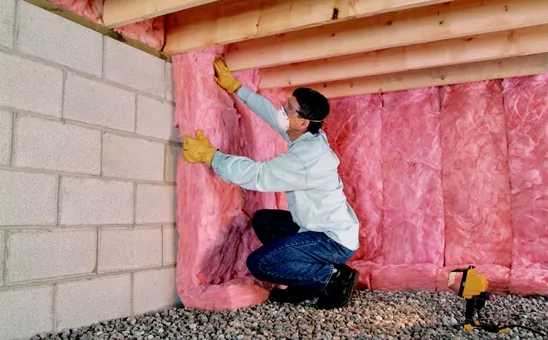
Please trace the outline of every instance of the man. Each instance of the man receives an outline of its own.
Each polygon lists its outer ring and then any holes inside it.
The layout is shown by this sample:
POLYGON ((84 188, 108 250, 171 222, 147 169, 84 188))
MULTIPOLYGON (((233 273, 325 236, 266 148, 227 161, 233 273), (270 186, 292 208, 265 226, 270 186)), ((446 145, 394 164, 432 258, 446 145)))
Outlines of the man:
POLYGON ((186 161, 207 164, 225 181, 249 190, 265 192, 286 192, 290 211, 280 210, 259 210, 253 215, 252 222, 255 233, 263 245, 250 254, 246 263, 251 274, 259 280, 287 286, 285 290, 274 288, 270 296, 271 301, 297 303, 318 297, 318 307, 324 309, 338 308, 346 305, 358 280, 358 272, 345 265, 359 246, 358 235, 359 223, 343 192, 343 185, 337 171, 339 160, 331 149, 325 134, 320 129, 330 110, 327 98, 312 89, 302 88, 296 89, 279 110, 266 99, 243 86, 232 75, 223 61, 217 58, 214 62, 217 84, 231 94, 235 93, 244 103, 282 136, 288 144, 288 152, 265 162, 254 162, 248 158, 225 154, 212 146, 201 130, 197 130, 197 138, 184 136, 183 156, 186 161))

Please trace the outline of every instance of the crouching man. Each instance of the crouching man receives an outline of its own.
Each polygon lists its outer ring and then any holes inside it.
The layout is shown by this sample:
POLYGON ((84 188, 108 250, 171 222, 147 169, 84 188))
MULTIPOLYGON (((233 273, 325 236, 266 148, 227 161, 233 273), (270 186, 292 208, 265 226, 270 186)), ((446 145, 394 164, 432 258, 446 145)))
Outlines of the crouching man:
POLYGON ((200 129, 196 137, 184 136, 183 157, 188 162, 207 164, 225 181, 249 190, 265 192, 286 192, 290 211, 280 210, 258 210, 252 219, 254 231, 263 245, 250 254, 247 260, 247 266, 252 275, 259 280, 287 286, 287 289, 273 289, 270 295, 270 301, 297 303, 318 297, 318 308, 329 309, 346 306, 359 277, 358 272, 345 264, 359 247, 359 223, 343 192, 343 185, 338 173, 339 160, 331 149, 325 134, 321 129, 330 109, 328 101, 323 95, 311 89, 303 88, 296 89, 279 110, 266 99, 243 86, 235 79, 222 60, 218 59, 214 62, 216 83, 231 94, 235 93, 246 105, 284 138, 288 144, 288 152, 265 162, 256 162, 248 158, 226 154, 211 145, 200 129))

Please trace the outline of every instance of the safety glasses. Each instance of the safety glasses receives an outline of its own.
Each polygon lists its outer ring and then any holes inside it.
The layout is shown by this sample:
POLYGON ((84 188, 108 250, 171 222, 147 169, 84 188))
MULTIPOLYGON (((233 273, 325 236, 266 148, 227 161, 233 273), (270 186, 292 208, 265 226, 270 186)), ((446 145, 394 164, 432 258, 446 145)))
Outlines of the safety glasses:
POLYGON ((291 121, 292 120, 308 120, 311 122, 323 122, 323 120, 312 120, 305 117, 303 112, 294 108, 291 104, 288 98, 284 104, 283 106, 286 114, 287 119, 291 121), (289 110, 289 111, 293 111, 297 113, 298 117, 289 117, 289 114, 287 113, 287 109, 285 108, 286 104, 289 110))

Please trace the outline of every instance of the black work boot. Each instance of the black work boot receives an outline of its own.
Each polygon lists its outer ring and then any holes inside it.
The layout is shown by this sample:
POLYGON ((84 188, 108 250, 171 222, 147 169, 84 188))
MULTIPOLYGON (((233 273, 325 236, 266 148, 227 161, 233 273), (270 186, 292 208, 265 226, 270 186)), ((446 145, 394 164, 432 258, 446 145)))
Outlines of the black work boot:
POLYGON ((269 297, 269 301, 283 303, 295 303, 295 304, 303 302, 307 300, 314 299, 318 294, 306 288, 302 287, 289 287, 285 289, 274 288, 271 292, 269 297))
POLYGON ((337 270, 333 275, 325 288, 319 296, 317 307, 321 309, 330 309, 344 307, 349 301, 353 290, 359 279, 359 273, 355 270, 346 265, 335 264, 335 269, 337 270))

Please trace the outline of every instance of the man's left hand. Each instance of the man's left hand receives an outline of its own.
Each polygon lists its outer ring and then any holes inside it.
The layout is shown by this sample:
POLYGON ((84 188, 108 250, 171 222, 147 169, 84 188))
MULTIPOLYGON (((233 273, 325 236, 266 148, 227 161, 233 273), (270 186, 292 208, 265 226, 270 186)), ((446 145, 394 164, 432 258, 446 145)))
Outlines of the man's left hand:
POLYGON ((197 138, 189 136, 183 136, 183 148, 182 153, 183 157, 187 162, 196 163, 204 163, 210 166, 212 161, 213 157, 217 150, 217 148, 213 147, 209 141, 205 136, 202 131, 198 129, 196 133, 197 138))

